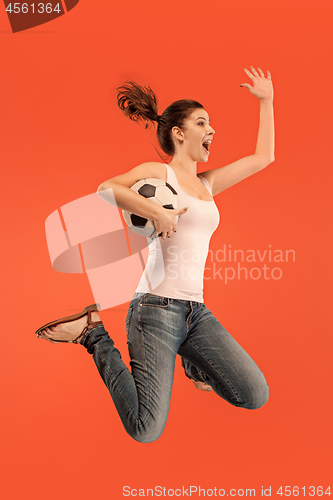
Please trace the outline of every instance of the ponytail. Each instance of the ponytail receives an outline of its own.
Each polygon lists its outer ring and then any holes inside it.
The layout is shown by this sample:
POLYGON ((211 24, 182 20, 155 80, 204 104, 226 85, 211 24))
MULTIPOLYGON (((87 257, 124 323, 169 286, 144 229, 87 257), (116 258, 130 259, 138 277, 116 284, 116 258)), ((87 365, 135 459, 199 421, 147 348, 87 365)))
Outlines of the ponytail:
POLYGON ((166 108, 162 115, 158 115, 157 106, 157 99, 154 93, 150 87, 143 87, 132 81, 126 81, 123 86, 117 88, 118 93, 117 98, 118 106, 125 115, 133 121, 137 121, 142 120, 145 124, 145 128, 148 128, 150 122, 155 121, 158 123, 157 132, 158 140, 162 150, 169 156, 175 155, 175 145, 172 133, 172 128, 175 127, 183 128, 185 121, 195 109, 204 107, 198 102, 193 100, 184 99, 176 101, 166 108))
POLYGON ((125 115, 133 121, 144 120, 146 129, 149 125, 149 121, 158 121, 157 104, 156 96, 150 87, 142 87, 132 81, 127 81, 122 87, 117 88, 118 92, 117 96, 118 106, 125 115))

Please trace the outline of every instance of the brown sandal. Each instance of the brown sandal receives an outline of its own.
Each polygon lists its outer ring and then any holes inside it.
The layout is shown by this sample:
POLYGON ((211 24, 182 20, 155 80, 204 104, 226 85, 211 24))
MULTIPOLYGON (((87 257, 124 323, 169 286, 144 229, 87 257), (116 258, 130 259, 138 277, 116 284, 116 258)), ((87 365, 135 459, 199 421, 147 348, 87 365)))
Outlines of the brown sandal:
POLYGON ((91 313, 99 311, 99 304, 92 304, 94 305, 87 306, 82 312, 75 315, 70 316, 59 319, 48 323, 44 325, 35 332, 38 338, 43 338, 53 343, 74 343, 78 344, 80 340, 87 331, 102 323, 102 321, 92 322, 91 319, 91 313), (76 320, 88 314, 88 321, 87 325, 83 330, 79 336, 73 340, 55 340, 47 339, 39 334, 43 330, 59 324, 76 320))

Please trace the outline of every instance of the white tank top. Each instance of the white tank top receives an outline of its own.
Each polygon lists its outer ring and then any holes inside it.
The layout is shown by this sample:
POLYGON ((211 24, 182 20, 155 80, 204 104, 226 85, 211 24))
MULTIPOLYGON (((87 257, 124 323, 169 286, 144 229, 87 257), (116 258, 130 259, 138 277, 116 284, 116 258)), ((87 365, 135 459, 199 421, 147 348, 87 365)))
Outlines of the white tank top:
MULTIPOLYGON (((138 293, 152 293, 156 295, 178 299, 195 301, 203 303, 203 284, 204 270, 208 252, 210 238, 218 226, 220 218, 219 213, 214 200, 208 201, 201 200, 184 192, 178 184, 176 175, 170 166, 166 164, 167 172, 167 182, 173 186, 178 193, 179 201, 179 208, 189 207, 188 211, 179 217, 177 229, 170 237, 163 240, 158 237, 152 240, 148 239, 149 247, 149 252, 146 266, 136 291, 138 293)), ((200 179, 212 195, 210 186, 207 180, 199 175, 200 179)))

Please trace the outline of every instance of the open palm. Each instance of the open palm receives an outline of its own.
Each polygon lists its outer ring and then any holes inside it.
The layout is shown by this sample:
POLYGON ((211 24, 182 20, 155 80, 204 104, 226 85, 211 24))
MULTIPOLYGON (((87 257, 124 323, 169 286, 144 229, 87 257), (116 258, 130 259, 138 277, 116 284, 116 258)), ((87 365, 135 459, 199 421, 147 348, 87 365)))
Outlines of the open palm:
POLYGON ((251 80, 252 80, 253 86, 247 83, 240 84, 241 87, 245 87, 255 96, 260 100, 268 99, 273 100, 273 88, 270 71, 267 70, 267 79, 265 76, 263 71, 258 67, 258 71, 252 66, 250 66, 252 72, 245 68, 244 70, 251 80))

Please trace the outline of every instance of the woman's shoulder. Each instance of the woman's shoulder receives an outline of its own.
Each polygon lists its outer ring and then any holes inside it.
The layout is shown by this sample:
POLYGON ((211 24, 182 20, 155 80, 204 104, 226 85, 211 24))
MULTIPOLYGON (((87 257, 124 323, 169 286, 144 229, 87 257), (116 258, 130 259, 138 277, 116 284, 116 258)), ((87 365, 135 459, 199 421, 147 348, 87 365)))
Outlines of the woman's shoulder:
POLYGON ((139 176, 140 174, 140 178, 157 178, 166 181, 167 177, 166 165, 164 163, 156 162, 146 162, 139 165, 133 169, 139 176))
POLYGON ((147 162, 139 165, 135 167, 123 174, 118 175, 104 182, 99 186, 98 190, 106 189, 111 186, 112 183, 125 185, 126 187, 130 187, 134 185, 137 181, 144 179, 151 178, 157 178, 166 181, 167 179, 167 175, 166 168, 165 164, 157 162, 147 162))

